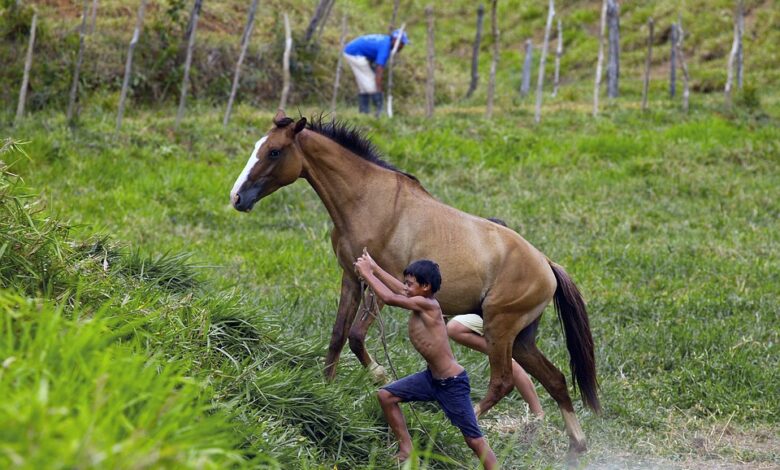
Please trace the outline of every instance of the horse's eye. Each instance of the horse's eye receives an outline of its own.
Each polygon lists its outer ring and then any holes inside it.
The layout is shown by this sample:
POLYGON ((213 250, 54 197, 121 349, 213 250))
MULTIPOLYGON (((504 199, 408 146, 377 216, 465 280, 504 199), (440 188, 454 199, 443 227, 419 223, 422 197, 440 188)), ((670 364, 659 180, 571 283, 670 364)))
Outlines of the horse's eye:
POLYGON ((280 151, 277 149, 273 149, 269 151, 269 158, 274 159, 278 158, 280 155, 280 151))

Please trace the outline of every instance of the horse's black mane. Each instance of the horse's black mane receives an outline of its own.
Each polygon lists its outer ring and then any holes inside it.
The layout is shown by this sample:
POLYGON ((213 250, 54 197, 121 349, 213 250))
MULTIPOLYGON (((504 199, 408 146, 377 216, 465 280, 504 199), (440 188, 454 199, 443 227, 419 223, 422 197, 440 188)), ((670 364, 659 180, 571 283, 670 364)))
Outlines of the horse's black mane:
POLYGON ((416 177, 400 170, 391 164, 383 160, 382 156, 375 146, 364 134, 360 129, 343 121, 333 120, 326 122, 323 121, 323 116, 319 115, 312 118, 307 124, 307 128, 334 141, 362 158, 381 167, 400 173, 418 182, 416 177))

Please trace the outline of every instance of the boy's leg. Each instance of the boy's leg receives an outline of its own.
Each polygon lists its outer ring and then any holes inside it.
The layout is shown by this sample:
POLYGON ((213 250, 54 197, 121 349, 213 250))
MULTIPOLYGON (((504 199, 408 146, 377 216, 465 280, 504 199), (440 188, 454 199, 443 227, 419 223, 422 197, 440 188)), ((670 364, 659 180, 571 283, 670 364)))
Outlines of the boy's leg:
POLYGON ((431 382, 432 378, 429 370, 425 370, 398 380, 380 389, 378 393, 379 401, 388 424, 399 442, 399 452, 397 457, 401 462, 407 459, 412 449, 412 441, 402 412, 399 405, 400 402, 427 401, 435 400, 431 382))
POLYGON ((399 405, 401 398, 384 389, 380 389, 378 393, 378 398, 386 420, 399 443, 399 451, 397 457, 400 461, 405 461, 410 455, 412 448, 412 441, 402 412, 399 405))
POLYGON ((513 381, 518 391, 527 403, 532 414, 539 418, 544 417, 544 412, 534 386, 528 375, 516 361, 512 360, 513 372, 513 381))
POLYGON ((435 391, 437 395, 437 400, 448 418, 462 433, 467 444, 475 453, 486 469, 493 469, 498 467, 495 455, 485 439, 473 410, 470 398, 470 382, 466 370, 457 376, 435 382, 435 391))
POLYGON ((491 470, 498 468, 495 454, 484 437, 475 438, 464 436, 466 443, 474 452, 486 470, 491 470))
MULTIPOLYGON (((531 412, 538 417, 543 417, 544 413, 534 386, 528 375, 517 362, 512 360, 513 372, 513 381, 518 391, 529 406, 531 412)), ((458 343, 483 353, 487 355, 487 344, 484 337, 465 324, 453 319, 447 325, 448 336, 458 343)), ((470 315, 462 316, 471 322, 477 321, 470 315)))

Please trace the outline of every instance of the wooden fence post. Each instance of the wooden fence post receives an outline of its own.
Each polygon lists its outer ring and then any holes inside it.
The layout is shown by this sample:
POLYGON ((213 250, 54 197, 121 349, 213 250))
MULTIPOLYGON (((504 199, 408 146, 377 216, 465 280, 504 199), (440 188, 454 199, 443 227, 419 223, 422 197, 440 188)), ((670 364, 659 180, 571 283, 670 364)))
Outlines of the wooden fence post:
POLYGON ((527 39, 525 43, 525 54, 522 73, 520 93, 522 97, 526 97, 529 94, 531 82, 531 71, 533 63, 533 45, 531 39, 527 39))
POLYGON ((738 0, 737 17, 738 46, 736 62, 737 68, 736 73, 737 87, 742 90, 743 86, 743 47, 744 25, 744 0, 738 0))
POLYGON ((427 20, 427 69, 426 92, 426 117, 431 118, 434 112, 435 82, 435 57, 434 34, 434 14, 432 5, 428 5, 425 9, 427 20))
MULTIPOLYGON (((741 29, 743 22, 742 18, 743 12, 743 7, 742 0, 738 0, 738 5, 734 20, 734 37, 731 51, 729 55, 727 74, 727 79, 724 91, 727 106, 732 106, 732 93, 736 65, 738 70, 741 65, 742 33, 741 29)), ((737 70, 737 75, 738 87, 741 72, 737 70)))
POLYGON ((675 45, 677 41, 677 37, 678 33, 677 26, 674 22, 671 27, 670 42, 670 83, 669 90, 670 98, 674 98, 676 95, 676 66, 677 62, 676 53, 676 49, 675 45))
POLYGON ((609 38, 609 59, 607 69, 607 94, 609 98, 616 98, 619 93, 619 67, 620 45, 620 32, 619 19, 620 9, 617 0, 608 0, 608 12, 609 38))
POLYGON ((132 72, 132 65, 134 50, 139 40, 142 28, 145 11, 146 0, 142 0, 138 10, 136 23, 132 38, 129 44, 125 68, 123 83, 121 91, 116 124, 116 133, 120 131, 125 106, 125 102, 132 72))
POLYGON ((286 12, 284 14, 285 38, 285 47, 283 55, 283 85, 279 108, 281 109, 285 109, 289 93, 290 85, 290 57, 292 46, 291 28, 290 27, 289 18, 286 12))
POLYGON ((560 63, 563 51, 562 26, 561 20, 559 18, 557 25, 557 32, 558 36, 557 40, 556 57, 555 63, 554 82, 554 86, 552 94, 552 97, 556 97, 558 92, 559 87, 560 67, 560 63))
POLYGON ((602 0, 602 6, 600 27, 599 40, 599 45, 594 91, 593 114, 594 117, 598 115, 599 105, 599 97, 602 74, 602 70, 604 55, 604 43, 606 28, 607 4, 607 0, 602 0))
MULTIPOLYGON (((405 28, 405 23, 403 23, 400 29, 399 40, 396 41, 395 45, 391 51, 390 57, 386 65, 385 71, 386 69, 387 83, 387 113, 389 118, 393 118, 393 108, 392 110, 393 101, 392 90, 394 61, 395 55, 400 44, 400 39, 403 35, 403 32, 405 28)), ((394 0, 393 10, 391 20, 388 29, 388 34, 392 36, 397 18, 398 11, 400 4, 400 0, 394 0)), ((381 116, 381 112, 377 110, 377 117, 381 116)), ((382 90, 378 90, 380 93, 382 90)))
POLYGON ((344 50, 348 28, 347 25, 347 14, 345 9, 342 16, 342 25, 339 50, 332 97, 331 104, 331 113, 335 118, 336 110, 336 106, 341 74, 344 50))
POLYGON ((499 32, 497 22, 497 0, 491 0, 491 25, 493 41, 493 50, 491 63, 487 99, 486 116, 488 119, 492 118, 496 80, 496 74, 499 51, 499 32))
POLYGON ((681 14, 678 18, 678 37, 675 46, 677 50, 676 52, 683 75, 683 109, 687 114, 689 107, 689 75, 682 48, 682 44, 684 39, 684 32, 682 25, 681 14))
POLYGON ((195 0, 190 18, 187 34, 187 47, 184 73, 182 81, 180 99, 175 124, 175 130, 178 130, 181 121, 183 117, 186 102, 187 92, 189 81, 189 75, 191 64, 196 34, 197 25, 202 5, 202 0, 195 0))
POLYGON ((394 2, 391 20, 389 25, 388 34, 392 34, 393 30, 394 30, 397 19, 397 15, 399 8, 400 4, 400 0, 394 0, 394 2))
POLYGON ((535 117, 535 122, 539 124, 541 117, 542 94, 544 80, 545 64, 548 50, 550 33, 552 27, 552 23, 555 13, 554 0, 549 0, 548 15, 545 30, 543 46, 540 59, 537 87, 535 117))
POLYGON ((78 91, 78 86, 80 70, 83 59, 83 54, 86 31, 87 17, 88 16, 89 0, 84 0, 81 25, 79 31, 79 47, 77 55, 77 59, 74 68, 73 78, 66 115, 66 119, 69 124, 72 124, 75 110, 78 91))
POLYGON ((335 0, 330 0, 322 20, 321 21, 316 33, 316 39, 318 42, 324 29, 331 12, 332 8, 335 3, 335 0))
POLYGON ((477 20, 475 40, 474 42, 472 54, 471 79, 470 85, 466 94, 466 98, 470 98, 477 87, 479 78, 478 67, 478 60, 484 17, 484 4, 479 4, 477 11, 477 20))
POLYGON ((649 31, 648 40, 648 47, 645 65, 645 70, 643 87, 642 110, 646 110, 648 105, 648 98, 650 74, 652 59, 652 49, 654 38, 654 21, 652 17, 648 21, 648 27, 649 31))
POLYGON ((96 17, 98 6, 98 0, 93 0, 91 8, 91 15, 89 33, 90 35, 94 33, 96 26, 96 17))
POLYGON ((238 89, 240 73, 242 64, 245 57, 252 31, 257 8, 258 0, 253 0, 249 11, 246 25, 241 38, 240 52, 235 71, 231 90, 225 114, 223 120, 223 127, 227 127, 228 122, 230 117, 234 100, 238 89))
POLYGON ((37 12, 34 12, 30 29, 30 36, 25 61, 23 79, 19 94, 19 98, 15 120, 16 124, 23 118, 30 72, 32 61, 37 24, 37 12))
POLYGON ((304 43, 308 43, 311 39, 316 31, 319 24, 325 17, 326 13, 329 9, 329 5, 331 2, 331 0, 320 0, 313 14, 309 24, 305 32, 304 39, 304 43))
MULTIPOLYGON (((394 60, 402 40, 400 40, 403 36, 405 28, 405 23, 403 23, 399 29, 398 40, 396 40, 395 44, 391 51, 390 57, 387 64, 388 77, 387 86, 387 113, 389 118, 393 118, 393 100, 392 91, 393 77, 392 73, 394 66, 394 60)), ((378 111, 377 118, 380 114, 378 111)))

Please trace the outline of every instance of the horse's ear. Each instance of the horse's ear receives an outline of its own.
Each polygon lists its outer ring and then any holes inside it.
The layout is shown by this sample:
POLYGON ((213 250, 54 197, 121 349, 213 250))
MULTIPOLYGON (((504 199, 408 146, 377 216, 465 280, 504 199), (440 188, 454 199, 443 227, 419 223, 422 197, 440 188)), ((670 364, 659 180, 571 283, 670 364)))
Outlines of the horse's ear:
POLYGON ((274 123, 281 122, 286 116, 284 111, 282 108, 278 108, 278 110, 274 118, 274 123))
POLYGON ((294 134, 298 134, 300 132, 305 128, 307 121, 306 117, 302 117, 301 119, 296 122, 294 129, 294 134))

